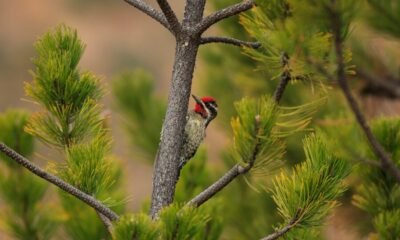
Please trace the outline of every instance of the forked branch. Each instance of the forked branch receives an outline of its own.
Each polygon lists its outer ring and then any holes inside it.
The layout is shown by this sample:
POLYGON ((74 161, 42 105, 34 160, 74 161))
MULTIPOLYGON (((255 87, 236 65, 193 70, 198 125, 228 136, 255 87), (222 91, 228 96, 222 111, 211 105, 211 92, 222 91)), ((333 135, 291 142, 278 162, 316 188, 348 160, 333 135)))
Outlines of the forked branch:
POLYGON ((238 39, 226 37, 202 37, 201 40, 200 44, 219 43, 229 44, 232 45, 242 47, 248 47, 256 49, 261 47, 261 44, 258 42, 253 42, 243 41, 238 39))
POLYGON ((252 8, 255 4, 253 0, 247 0, 242 2, 228 7, 220 10, 204 18, 196 27, 195 32, 200 33, 200 34, 207 30, 210 27, 216 23, 226 18, 239 14, 252 8))
POLYGON ((74 196, 84 202, 88 205, 95 209, 98 213, 103 215, 112 221, 118 220, 119 216, 109 208, 99 201, 98 200, 66 182, 56 176, 49 173, 34 164, 24 157, 7 146, 3 143, 0 143, 0 152, 2 152, 9 157, 21 165, 34 174, 38 176, 55 185, 66 192, 74 196))
POLYGON ((151 6, 141 0, 123 0, 132 6, 136 8, 154 19, 166 28, 173 33, 172 29, 169 24, 163 13, 155 9, 151 6))
POLYGON ((181 26, 174 12, 169 4, 167 0, 157 0, 157 2, 161 9, 164 14, 164 15, 168 22, 171 30, 174 34, 177 37, 181 30, 181 26))

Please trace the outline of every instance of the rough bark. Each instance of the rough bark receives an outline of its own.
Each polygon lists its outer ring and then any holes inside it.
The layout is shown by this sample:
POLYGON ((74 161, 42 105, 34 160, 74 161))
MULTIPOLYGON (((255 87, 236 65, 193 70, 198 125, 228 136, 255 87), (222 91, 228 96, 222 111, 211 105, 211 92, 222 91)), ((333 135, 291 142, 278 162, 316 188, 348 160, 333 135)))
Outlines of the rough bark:
POLYGON ((169 94, 167 110, 164 122, 160 145, 155 163, 153 178, 153 189, 150 214, 154 218, 156 218, 161 208, 168 205, 173 202, 175 187, 178 177, 178 170, 180 151, 182 145, 184 129, 186 122, 186 116, 191 90, 192 81, 196 58, 200 42, 200 35, 191 31, 193 25, 201 21, 205 2, 204 0, 188 0, 185 9, 184 19, 182 25, 182 29, 177 36, 177 43, 171 84, 169 94))

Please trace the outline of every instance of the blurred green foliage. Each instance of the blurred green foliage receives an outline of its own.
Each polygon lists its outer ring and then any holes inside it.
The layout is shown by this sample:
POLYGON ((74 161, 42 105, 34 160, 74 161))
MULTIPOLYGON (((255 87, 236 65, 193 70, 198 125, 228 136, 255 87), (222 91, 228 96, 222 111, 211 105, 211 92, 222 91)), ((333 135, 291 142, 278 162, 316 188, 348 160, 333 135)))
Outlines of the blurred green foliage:
MULTIPOLYGON (((0 195, 2 200, 7 206, 1 210, 2 220, 6 229, 11 236, 17 239, 22 239, 26 240, 31 239, 49 239, 53 235, 60 220, 58 216, 53 214, 58 211, 50 210, 50 208, 42 208, 45 205, 55 208, 54 203, 47 203, 44 199, 48 186, 45 181, 36 177, 9 158, 1 154, 0 171, 0 195)), ((32 136, 24 132, 24 128, 29 118, 29 114, 22 110, 9 110, 0 115, 0 141, 11 147, 26 157, 31 157, 34 150, 34 142, 32 136)))
POLYGON ((154 78, 144 70, 136 69, 136 70, 122 74, 115 79, 113 83, 113 92, 115 96, 115 102, 123 118, 125 127, 133 143, 137 146, 136 150, 144 155, 146 160, 153 161, 157 151, 159 141, 163 118, 166 111, 166 102, 154 96, 154 78), (139 137, 144 135, 147 137, 139 137))

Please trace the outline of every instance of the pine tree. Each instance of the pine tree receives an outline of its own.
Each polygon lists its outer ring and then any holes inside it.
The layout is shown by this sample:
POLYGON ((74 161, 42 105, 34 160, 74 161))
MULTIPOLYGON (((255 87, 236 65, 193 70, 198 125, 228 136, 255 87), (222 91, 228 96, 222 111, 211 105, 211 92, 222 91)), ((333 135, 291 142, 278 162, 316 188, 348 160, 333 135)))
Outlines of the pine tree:
POLYGON ((202 18, 205 1, 188 0, 183 22, 179 22, 167 1, 158 0, 161 12, 138 0, 126 0, 130 4, 146 13, 167 28, 177 38, 177 50, 169 102, 154 94, 154 79, 145 70, 136 70, 121 75, 114 80, 113 87, 117 108, 125 119, 125 129, 140 156, 150 164, 155 160, 153 197, 139 213, 124 213, 123 195, 119 189, 121 168, 110 154, 112 141, 100 101, 105 92, 100 80, 92 73, 79 70, 78 65, 85 48, 75 30, 63 25, 43 35, 35 45, 38 54, 34 61, 33 81, 26 84, 26 94, 43 109, 31 116, 21 111, 9 111, 0 117, 0 148, 2 160, 1 193, 8 205, 6 222, 11 235, 18 239, 45 239, 58 237, 58 224, 71 239, 228 239, 323 239, 323 227, 332 210, 340 204, 344 194, 352 195, 352 204, 369 214, 371 227, 366 233, 380 239, 397 239, 400 234, 397 224, 400 214, 399 203, 400 164, 398 160, 399 120, 386 118, 367 121, 349 86, 349 79, 354 79, 357 69, 352 62, 354 53, 348 44, 353 22, 358 19, 368 22, 380 15, 383 21, 371 24, 378 31, 398 37, 396 21, 400 4, 395 1, 369 1, 367 6, 356 1, 308 0, 245 1, 236 5, 230 0, 215 3, 215 7, 224 9, 202 18), (228 170, 212 169, 207 162, 207 149, 201 148, 185 168, 175 187, 177 169, 173 160, 178 152, 189 95, 198 46, 212 43, 226 43, 240 48, 213 48, 200 53, 209 66, 200 74, 204 80, 203 90, 221 100, 220 108, 225 110, 220 120, 232 141, 221 155, 228 170), (45 171, 24 157, 33 157, 33 136, 58 151, 63 161, 52 162, 45 171), (59 192, 61 219, 54 212, 43 212, 37 207, 42 203, 47 186, 17 164, 64 190, 59 192), (242 14, 222 24, 224 32, 233 37, 205 37, 201 34, 221 19, 242 14), (362 5, 363 15, 357 16, 357 8, 362 5), (231 118, 231 130, 226 124, 231 118), (223 88, 232 90, 222 93, 223 88))

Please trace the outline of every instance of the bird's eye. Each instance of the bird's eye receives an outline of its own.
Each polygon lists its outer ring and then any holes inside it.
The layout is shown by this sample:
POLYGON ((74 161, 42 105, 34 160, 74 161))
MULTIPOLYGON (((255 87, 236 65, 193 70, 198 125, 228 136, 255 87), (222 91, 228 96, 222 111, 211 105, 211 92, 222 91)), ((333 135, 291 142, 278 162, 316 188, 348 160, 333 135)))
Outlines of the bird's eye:
POLYGON ((210 105, 216 108, 218 107, 217 103, 213 101, 209 103, 211 104, 210 105))

